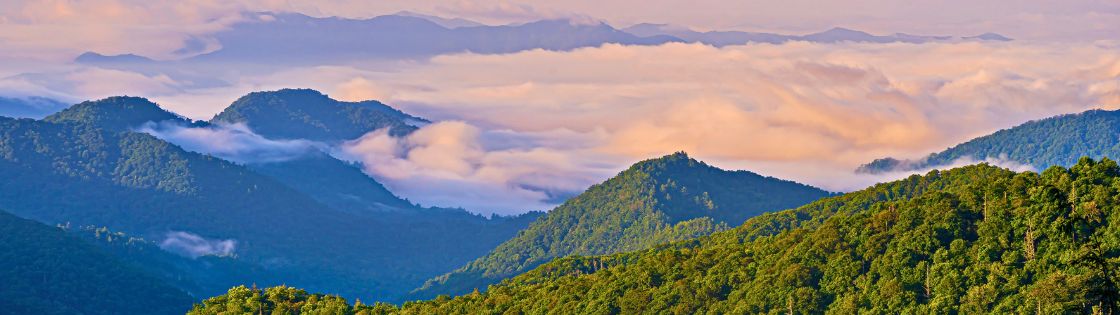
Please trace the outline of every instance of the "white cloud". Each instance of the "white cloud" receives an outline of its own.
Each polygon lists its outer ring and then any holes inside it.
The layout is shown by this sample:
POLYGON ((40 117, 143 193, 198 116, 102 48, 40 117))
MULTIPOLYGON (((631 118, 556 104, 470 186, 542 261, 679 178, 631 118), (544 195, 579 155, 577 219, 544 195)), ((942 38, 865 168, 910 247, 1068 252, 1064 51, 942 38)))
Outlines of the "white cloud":
POLYGON ((227 160, 243 164, 277 162, 294 159, 327 148, 324 144, 306 140, 275 140, 267 139, 251 131, 248 127, 241 123, 229 125, 212 125, 204 127, 187 126, 174 122, 167 121, 163 122, 149 122, 139 127, 138 131, 150 134, 168 142, 174 143, 187 150, 208 154, 227 160))
POLYGON ((189 232, 179 231, 171 231, 166 234, 166 238, 159 245, 161 249, 187 257, 194 258, 202 256, 231 256, 235 253, 237 242, 231 239, 209 239, 189 232))
MULTIPOLYGON (((424 205, 450 207, 462 207, 478 213, 517 213, 533 210, 547 210, 556 205, 557 200, 574 194, 617 171, 617 163, 597 163, 593 160, 607 158, 586 148, 559 149, 541 146, 533 134, 511 134, 505 131, 484 131, 472 125, 458 121, 446 121, 430 124, 403 138, 390 137, 385 130, 371 132, 342 146, 340 152, 363 163, 367 173, 381 180, 394 192, 424 205), (486 146, 497 140, 499 147, 486 146)), ((576 135, 568 133, 563 137, 589 139, 594 135, 576 135)))

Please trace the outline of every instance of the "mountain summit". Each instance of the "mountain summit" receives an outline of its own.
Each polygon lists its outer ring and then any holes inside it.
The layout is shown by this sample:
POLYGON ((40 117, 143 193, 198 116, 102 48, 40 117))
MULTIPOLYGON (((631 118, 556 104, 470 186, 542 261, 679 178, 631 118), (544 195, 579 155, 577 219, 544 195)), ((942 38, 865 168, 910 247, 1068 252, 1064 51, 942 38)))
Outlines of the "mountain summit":
POLYGON ((136 127, 147 122, 157 122, 171 120, 189 124, 189 120, 163 109, 156 104, 145 98, 126 96, 115 96, 99 100, 82 102, 42 119, 47 122, 58 123, 71 123, 90 124, 96 127, 120 131, 136 127))
POLYGON ((415 297, 429 297, 441 294, 463 294, 519 274, 556 258, 572 255, 595 255, 647 249, 659 244, 702 236, 740 224, 746 219, 766 212, 796 207, 830 194, 822 190, 798 183, 759 175, 748 171, 725 171, 696 160, 682 152, 640 162, 605 182, 595 185, 551 211, 513 238, 486 255, 453 272, 431 280, 415 292, 415 297))
POLYGON ((409 115, 377 101, 347 102, 335 100, 317 91, 308 89, 282 89, 282 90, 251 93, 240 98, 209 121, 213 123, 244 123, 255 132, 265 137, 284 139, 304 139, 320 141, 341 141, 355 139, 370 131, 388 127, 391 135, 399 136, 409 133, 417 128, 413 125, 428 123, 427 120, 409 115))

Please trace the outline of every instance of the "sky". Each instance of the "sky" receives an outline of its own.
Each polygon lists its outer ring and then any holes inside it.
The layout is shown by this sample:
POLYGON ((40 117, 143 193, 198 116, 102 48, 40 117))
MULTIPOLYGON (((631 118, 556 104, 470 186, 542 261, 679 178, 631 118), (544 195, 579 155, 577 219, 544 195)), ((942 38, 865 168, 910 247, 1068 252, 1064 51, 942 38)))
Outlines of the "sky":
MULTIPOLYGON (((409 113, 436 121, 408 137, 394 138, 379 130, 331 148, 337 156, 364 163, 365 171, 399 194, 426 205, 464 207, 474 212, 506 214, 548 209, 561 200, 607 178, 634 162, 682 150, 713 165, 795 180, 835 191, 850 191, 907 174, 858 175, 851 172, 858 165, 884 156, 915 158, 988 133, 1034 119, 1095 108, 1120 108, 1120 1, 898 1, 876 0, 836 1, 665 1, 289 1, 105 1, 0 1, 0 96, 45 96, 72 102, 124 94, 148 97, 168 109, 195 119, 207 119, 245 93, 291 87, 314 88, 342 101, 377 99, 409 113), (753 44, 723 47, 678 43, 649 46, 606 45, 566 51, 533 50, 504 54, 454 53, 417 60, 359 61, 326 65, 279 65, 265 69, 198 70, 191 79, 173 73, 134 71, 75 64, 73 58, 83 52, 134 53, 159 59, 183 58, 181 51, 187 44, 222 48, 209 36, 245 19, 245 12, 295 12, 322 17, 366 18, 405 10, 496 25, 559 18, 605 22, 620 28, 637 23, 667 23, 699 30, 744 30, 803 34, 840 26, 881 34, 902 33, 964 36, 993 31, 1016 39, 1009 42, 956 41, 920 44, 818 43, 753 44), (224 85, 197 84, 195 77, 220 79, 224 85)), ((277 158, 323 144, 260 138, 242 125, 195 131, 152 124, 144 128, 192 150, 209 152, 241 163, 277 158)), ((1020 170, 1024 167, 1004 161, 987 161, 1020 170)))

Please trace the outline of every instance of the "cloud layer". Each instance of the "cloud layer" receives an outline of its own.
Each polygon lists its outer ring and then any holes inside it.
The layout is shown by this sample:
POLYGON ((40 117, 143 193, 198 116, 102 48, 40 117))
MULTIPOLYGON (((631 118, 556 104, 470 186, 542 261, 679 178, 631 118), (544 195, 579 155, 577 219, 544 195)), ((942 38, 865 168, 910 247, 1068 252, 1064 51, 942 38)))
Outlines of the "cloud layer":
POLYGON ((594 147, 599 152, 637 159, 683 150, 706 159, 743 162, 742 166, 835 189, 851 189, 845 183, 820 179, 822 170, 848 171, 863 162, 882 156, 918 157, 974 137, 1030 120, 1097 107, 1114 108, 1120 105, 1120 56, 1114 53, 1117 43, 1102 42, 1073 46, 1023 42, 1000 44, 989 43, 905 44, 877 45, 850 44, 828 45, 802 43, 739 46, 720 49, 702 45, 670 44, 656 47, 606 46, 567 53, 536 51, 501 56, 459 55, 438 57, 428 65, 392 75, 392 80, 369 78, 394 93, 391 102, 428 117, 461 119, 487 127, 537 132, 563 128, 580 132, 603 132, 604 142, 594 147))
MULTIPOLYGON (((1049 43, 1018 40, 1008 43, 961 42, 922 44, 817 44, 796 42, 779 45, 762 44, 719 48, 695 44, 648 46, 608 45, 565 52, 538 50, 499 55, 457 54, 439 56, 424 62, 381 62, 237 72, 208 69, 194 69, 228 85, 198 86, 172 75, 77 67, 0 80, 0 87, 31 88, 76 98, 101 97, 117 89, 146 96, 175 111, 196 118, 207 118, 246 92, 287 87, 312 87, 340 99, 355 100, 374 97, 410 113, 440 122, 400 140, 374 131, 340 149, 353 159, 366 162, 366 171, 386 183, 394 192, 427 205, 462 206, 477 212, 503 212, 545 209, 561 197, 608 177, 634 161, 682 150, 721 167, 751 170, 839 191, 857 189, 886 177, 859 177, 850 171, 860 164, 883 156, 914 158, 1028 120, 1096 108, 1120 108, 1120 42, 1049 43)), ((255 148, 278 148, 281 157, 309 144, 271 142, 235 128, 184 131, 169 127, 150 130, 187 147, 239 161, 276 158, 255 148), (230 139, 227 144, 202 142, 198 139, 230 139)))
POLYGON ((562 137, 566 143, 595 141, 594 136, 570 133, 541 135, 486 131, 462 121, 442 121, 425 126, 409 136, 398 138, 389 136, 386 130, 375 131, 342 145, 341 152, 345 155, 361 161, 368 173, 384 182, 391 190, 421 204, 448 207, 457 206, 481 213, 517 213, 533 210, 548 210, 561 200, 574 194, 617 171, 618 161, 604 161, 603 155, 588 149, 551 147, 539 140, 554 141, 562 137))
POLYGON ((294 159, 327 148, 324 144, 306 140, 275 140, 267 139, 253 132, 245 124, 222 125, 212 125, 204 127, 186 126, 176 122, 167 121, 163 122, 147 122, 136 131, 147 133, 169 142, 174 143, 189 151, 209 154, 227 160, 243 164, 278 162, 294 159))

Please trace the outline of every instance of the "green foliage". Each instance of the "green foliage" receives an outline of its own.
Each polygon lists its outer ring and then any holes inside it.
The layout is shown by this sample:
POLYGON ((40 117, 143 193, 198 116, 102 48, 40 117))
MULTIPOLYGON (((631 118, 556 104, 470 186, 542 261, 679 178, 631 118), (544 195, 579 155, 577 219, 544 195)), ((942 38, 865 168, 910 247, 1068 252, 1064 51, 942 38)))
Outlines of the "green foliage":
POLYGON ((521 273, 556 258, 572 255, 595 255, 640 250, 664 243, 706 235, 742 223, 745 219, 765 212, 795 207, 828 195, 824 191, 805 185, 763 176, 745 171, 725 171, 692 159, 682 152, 638 163, 614 177, 567 201, 488 254, 453 272, 427 282, 413 297, 430 297, 440 294, 463 294, 521 273))
POLYGON ((310 294, 303 290, 284 286, 280 286, 264 289, 250 288, 243 286, 230 288, 226 294, 204 300, 201 304, 197 304, 186 314, 191 315, 261 314, 295 314, 318 315, 365 315, 388 314, 398 311, 392 304, 378 303, 371 305, 365 305, 358 301, 351 305, 344 298, 334 295, 310 294))
POLYGON ((968 141, 941 152, 932 154, 921 160, 913 161, 890 158, 879 159, 859 167, 858 172, 875 173, 893 171, 919 170, 948 165, 959 159, 968 158, 979 161, 990 159, 1008 160, 1032 166, 1036 169, 1042 170, 1052 166, 1070 166, 1076 163, 1080 157, 1087 156, 1096 159, 1107 157, 1115 159, 1120 157, 1120 140, 1115 136, 1120 130, 1120 111, 1091 110, 1082 113, 1058 116, 1027 123, 968 141))
POLYGON ((212 119, 211 123, 244 123, 255 132, 269 138, 298 139, 306 139, 322 141, 340 141, 356 139, 368 132, 378 129, 389 128, 389 134, 397 136, 407 134, 417 128, 409 125, 409 121, 428 122, 423 119, 411 116, 376 101, 350 102, 342 102, 334 100, 314 90, 302 89, 283 89, 276 91, 251 93, 239 99, 212 119))
POLYGON ((186 310, 192 298, 182 291, 164 283, 136 266, 122 261, 105 251, 81 239, 66 234, 62 230, 29 220, 19 218, 5 212, 0 213, 0 284, 0 313, 11 314, 176 314, 186 310))
POLYGON ((1119 270, 1120 254, 1120 166, 1110 160, 1095 161, 1085 157, 1069 169, 1054 167, 1040 173, 1017 173, 987 165, 969 166, 910 178, 811 203, 800 208, 751 218, 740 227, 699 238, 663 245, 648 250, 603 256, 562 258, 489 288, 488 292, 402 304, 394 314, 618 314, 627 313, 690 314, 817 314, 893 314, 1022 313, 1057 314, 1080 313, 1113 314, 1120 307, 1119 270))

